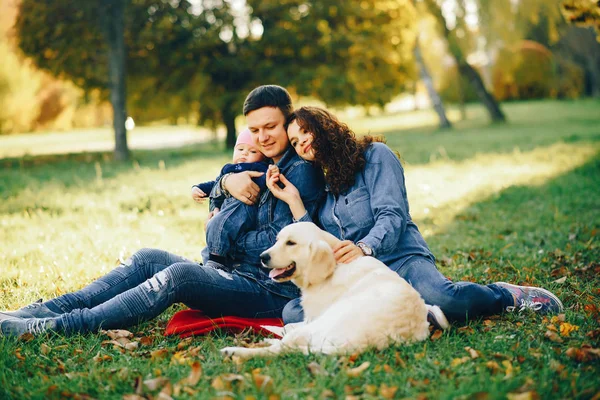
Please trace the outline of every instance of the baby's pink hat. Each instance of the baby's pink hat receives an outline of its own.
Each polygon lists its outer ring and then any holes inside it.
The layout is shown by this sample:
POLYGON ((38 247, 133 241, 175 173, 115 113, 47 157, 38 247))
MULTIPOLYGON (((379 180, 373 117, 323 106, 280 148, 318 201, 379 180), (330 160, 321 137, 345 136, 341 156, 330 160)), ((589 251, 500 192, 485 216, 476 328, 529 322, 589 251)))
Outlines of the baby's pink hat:
POLYGON ((256 144, 252 138, 250 130, 247 128, 243 130, 239 133, 239 134, 236 141, 236 146, 239 144, 247 144, 255 147, 257 145, 256 144))

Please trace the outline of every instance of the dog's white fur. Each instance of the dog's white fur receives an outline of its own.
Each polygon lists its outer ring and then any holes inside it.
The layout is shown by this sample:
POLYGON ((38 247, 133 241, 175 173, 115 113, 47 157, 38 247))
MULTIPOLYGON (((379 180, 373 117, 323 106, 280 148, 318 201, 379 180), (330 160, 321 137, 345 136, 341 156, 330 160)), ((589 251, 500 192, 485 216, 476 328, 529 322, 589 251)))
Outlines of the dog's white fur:
POLYGON ((295 263, 296 270, 290 279, 302 290, 301 304, 304 310, 304 321, 291 331, 287 329, 281 340, 275 339, 268 340, 269 346, 254 348, 230 347, 220 350, 227 355, 234 355, 244 358, 273 355, 284 352, 293 351, 333 354, 364 351, 370 346, 381 350, 393 343, 407 343, 424 340, 429 334, 427 318, 428 307, 415 289, 381 262, 372 257, 362 257, 348 264, 336 264, 332 248, 339 240, 312 223, 302 222, 287 226, 279 233, 276 244, 264 252, 263 266, 273 269, 281 269, 295 263))

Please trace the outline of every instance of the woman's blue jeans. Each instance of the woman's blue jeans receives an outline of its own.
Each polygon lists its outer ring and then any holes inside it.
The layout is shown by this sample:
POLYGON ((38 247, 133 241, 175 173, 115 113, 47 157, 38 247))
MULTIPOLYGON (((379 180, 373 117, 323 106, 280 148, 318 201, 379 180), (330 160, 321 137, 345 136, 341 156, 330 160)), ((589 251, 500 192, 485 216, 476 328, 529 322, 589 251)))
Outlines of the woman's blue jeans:
POLYGON ((294 297, 292 290, 278 292, 268 289, 250 274, 236 271, 231 273, 207 267, 179 256, 158 249, 142 249, 111 272, 78 291, 66 294, 46 302, 46 306, 53 311, 61 313, 57 318, 57 331, 67 334, 93 332, 102 329, 124 328, 155 317, 173 304, 180 302, 192 308, 201 310, 209 316, 232 315, 244 317, 281 317, 282 308, 294 297))
MULTIPOLYGON (((439 306, 449 321, 457 321, 461 322, 478 317, 499 314, 509 306, 514 306, 514 301, 510 292, 494 284, 482 285, 469 282, 452 282, 440 273, 431 259, 419 256, 412 256, 404 262, 389 266, 414 287, 427 304, 439 306)), ((285 323, 299 322, 303 320, 303 311, 298 298, 288 304, 283 311, 283 319, 285 323)))

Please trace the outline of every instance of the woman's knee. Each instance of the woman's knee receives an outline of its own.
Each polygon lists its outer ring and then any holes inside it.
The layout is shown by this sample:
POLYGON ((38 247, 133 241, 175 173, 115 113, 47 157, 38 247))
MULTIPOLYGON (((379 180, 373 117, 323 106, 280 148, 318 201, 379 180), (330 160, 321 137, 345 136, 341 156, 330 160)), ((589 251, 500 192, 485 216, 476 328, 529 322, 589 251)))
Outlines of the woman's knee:
POLYGON ((301 305, 300 298, 296 298, 287 303, 282 312, 282 318, 285 324, 301 322, 304 320, 304 314, 303 309, 301 305))

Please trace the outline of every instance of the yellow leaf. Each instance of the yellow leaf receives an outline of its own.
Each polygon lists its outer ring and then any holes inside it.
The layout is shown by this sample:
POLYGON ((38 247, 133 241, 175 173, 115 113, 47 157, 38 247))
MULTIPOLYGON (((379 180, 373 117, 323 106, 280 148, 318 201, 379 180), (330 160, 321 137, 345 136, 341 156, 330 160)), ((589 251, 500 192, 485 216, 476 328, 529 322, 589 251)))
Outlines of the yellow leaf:
POLYGON ((351 377, 357 377, 361 375, 365 370, 369 368, 370 364, 369 362, 363 362, 360 366, 350 369, 346 371, 346 374, 351 377))
POLYGON ((566 337, 570 336, 571 332, 579 330, 579 326, 573 325, 569 323, 565 322, 562 322, 559 327, 560 331, 560 335, 566 337))
POLYGON ((454 367, 464 363, 467 361, 469 361, 471 358, 467 356, 459 358, 454 358, 451 362, 451 366, 454 367))

